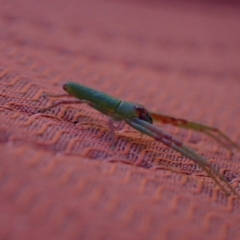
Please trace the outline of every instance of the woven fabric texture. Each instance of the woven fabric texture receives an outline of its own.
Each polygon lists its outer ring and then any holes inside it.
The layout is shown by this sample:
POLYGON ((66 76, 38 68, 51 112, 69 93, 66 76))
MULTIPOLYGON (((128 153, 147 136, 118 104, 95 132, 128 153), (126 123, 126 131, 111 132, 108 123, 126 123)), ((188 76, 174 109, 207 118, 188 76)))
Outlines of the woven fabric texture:
MULTIPOLYGON (((235 1, 115 1, 78 0, 6 1, 0 0, 0 9, 0 239, 185 239, 240 239, 240 199, 233 195, 227 197, 215 183, 196 163, 164 145, 124 124, 116 127, 116 144, 112 149, 107 117, 86 105, 62 105, 43 113, 38 112, 39 108, 51 105, 57 99, 44 97, 44 94, 61 94, 63 83, 74 81, 107 93, 120 99, 143 104, 149 110, 206 124, 220 129, 240 145, 240 106, 239 102, 240 88, 240 5, 235 1)), ((198 132, 155 123, 203 156, 222 174, 236 190, 240 193, 240 154, 237 150, 231 155, 228 150, 212 139, 198 132)))

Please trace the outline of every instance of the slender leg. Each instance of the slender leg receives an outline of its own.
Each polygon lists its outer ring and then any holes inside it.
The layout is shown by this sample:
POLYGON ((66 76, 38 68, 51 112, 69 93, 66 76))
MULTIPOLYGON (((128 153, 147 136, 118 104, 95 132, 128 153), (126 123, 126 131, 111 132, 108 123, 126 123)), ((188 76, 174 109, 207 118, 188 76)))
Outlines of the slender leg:
POLYGON ((124 126, 123 127, 123 123, 122 120, 120 120, 112 118, 113 119, 113 123, 114 129, 118 131, 122 130, 124 126))
POLYGON ((114 128, 113 121, 111 117, 108 118, 108 123, 110 131, 111 140, 112 144, 112 149, 114 147, 115 141, 115 137, 114 128))
POLYGON ((45 108, 41 108, 37 111, 42 113, 53 108, 59 105, 66 104, 75 104, 84 103, 88 103, 88 101, 82 100, 64 100, 57 102, 45 108))
POLYGON ((125 119, 126 124, 127 123, 134 128, 147 135, 161 142, 167 146, 181 153, 185 156, 191 159, 199 165, 215 182, 228 196, 230 194, 226 188, 227 187, 235 194, 239 196, 235 189, 228 182, 223 175, 222 175, 213 167, 208 163, 206 159, 197 154, 196 152, 179 141, 155 126, 149 123, 144 121, 137 118, 133 119, 125 119), (221 181, 219 180, 222 180, 225 185, 226 186, 223 186, 221 181))
POLYGON ((64 97, 68 97, 72 96, 66 93, 62 94, 45 94, 42 96, 47 97, 57 98, 64 97))
MULTIPOLYGON (((204 128, 202 132, 214 139, 216 141, 227 149, 228 149, 231 155, 233 155, 233 152, 230 146, 226 145, 221 139, 217 137, 213 134, 205 129, 204 128)), ((240 148, 234 143, 232 143, 232 146, 236 147, 238 149, 240 148)), ((231 142, 231 140, 229 139, 230 141, 228 142, 231 142)))
POLYGON ((226 148, 232 153, 231 147, 235 148, 239 150, 240 150, 240 147, 235 143, 226 135, 218 129, 194 122, 190 122, 186 120, 169 116, 156 113, 150 113, 150 114, 155 121, 158 121, 164 124, 169 124, 182 128, 190 129, 201 132, 209 136, 215 140, 226 148), (215 134, 219 135, 217 136, 213 135, 215 134))

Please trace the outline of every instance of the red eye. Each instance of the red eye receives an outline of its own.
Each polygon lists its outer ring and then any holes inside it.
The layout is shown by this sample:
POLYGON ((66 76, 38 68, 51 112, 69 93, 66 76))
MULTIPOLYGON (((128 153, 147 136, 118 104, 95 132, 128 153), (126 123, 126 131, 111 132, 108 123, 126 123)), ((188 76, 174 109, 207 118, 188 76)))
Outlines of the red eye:
POLYGON ((67 91, 67 84, 64 84, 63 87, 64 90, 67 91))
POLYGON ((138 113, 139 120, 140 119, 150 123, 154 123, 153 122, 152 118, 148 112, 143 106, 139 105, 138 105, 135 107, 138 113))

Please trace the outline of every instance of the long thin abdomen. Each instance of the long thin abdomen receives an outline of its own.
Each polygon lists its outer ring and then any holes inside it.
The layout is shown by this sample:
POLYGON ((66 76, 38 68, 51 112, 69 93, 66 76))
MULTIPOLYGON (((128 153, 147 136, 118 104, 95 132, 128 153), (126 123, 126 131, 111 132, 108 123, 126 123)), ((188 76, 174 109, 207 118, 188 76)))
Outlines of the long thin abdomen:
POLYGON ((121 102, 120 100, 102 92, 98 91, 80 84, 72 82, 71 82, 64 84, 64 89, 71 95, 81 100, 86 100, 90 102, 97 107, 99 107, 107 111, 108 112, 114 112, 117 107, 120 103, 121 102))

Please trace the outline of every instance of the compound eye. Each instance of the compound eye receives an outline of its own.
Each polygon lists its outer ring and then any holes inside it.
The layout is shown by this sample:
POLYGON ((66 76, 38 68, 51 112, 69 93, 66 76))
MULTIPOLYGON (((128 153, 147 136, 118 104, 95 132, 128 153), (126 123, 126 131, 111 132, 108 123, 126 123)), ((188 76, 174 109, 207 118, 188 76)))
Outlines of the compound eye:
POLYGON ((152 117, 150 116, 148 112, 143 106, 139 105, 137 107, 136 105, 136 110, 137 110, 139 115, 138 116, 140 119, 150 123, 153 123, 152 117))
POLYGON ((151 116, 147 113, 143 114, 140 116, 141 119, 152 124, 153 122, 153 120, 151 116))
POLYGON ((152 118, 148 113, 147 118, 147 122, 151 123, 152 125, 153 121, 153 119, 152 118))
POLYGON ((67 91, 67 84, 64 84, 63 87, 64 90, 67 91))
POLYGON ((139 105, 135 105, 135 109, 140 112, 142 112, 144 110, 143 106, 139 105))

